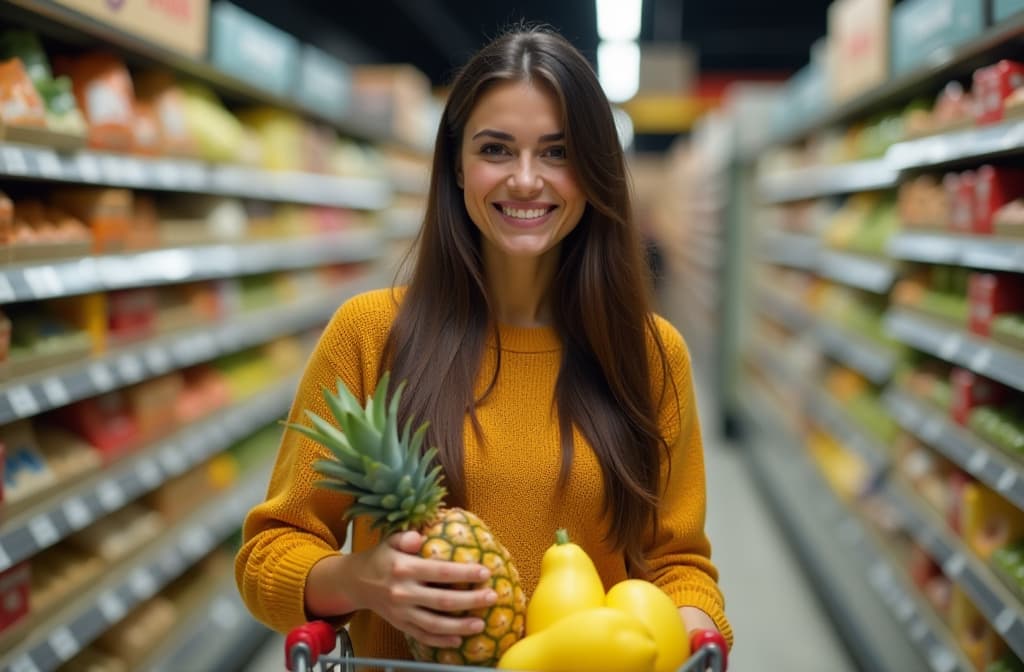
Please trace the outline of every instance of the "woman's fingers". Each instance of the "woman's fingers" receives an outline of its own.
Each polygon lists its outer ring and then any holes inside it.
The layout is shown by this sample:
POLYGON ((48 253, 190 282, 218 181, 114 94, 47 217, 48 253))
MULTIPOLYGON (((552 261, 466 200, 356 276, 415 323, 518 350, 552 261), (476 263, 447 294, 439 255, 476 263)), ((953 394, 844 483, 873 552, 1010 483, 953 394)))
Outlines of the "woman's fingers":
POLYGON ((485 608, 494 604, 497 599, 497 593, 489 588, 473 590, 458 590, 430 587, 424 587, 423 591, 417 600, 417 604, 439 612, 456 613, 471 610, 485 608))
POLYGON ((426 609, 415 609, 410 613, 411 627, 428 636, 447 640, 446 646, 459 646, 462 638, 478 634, 484 630, 485 625, 482 619, 475 617, 453 617, 432 612, 426 609))
POLYGON ((442 584, 476 584, 489 578, 490 574, 489 570, 482 565, 438 560, 425 559, 417 557, 410 557, 397 564, 394 569, 396 579, 410 579, 421 583, 442 584))

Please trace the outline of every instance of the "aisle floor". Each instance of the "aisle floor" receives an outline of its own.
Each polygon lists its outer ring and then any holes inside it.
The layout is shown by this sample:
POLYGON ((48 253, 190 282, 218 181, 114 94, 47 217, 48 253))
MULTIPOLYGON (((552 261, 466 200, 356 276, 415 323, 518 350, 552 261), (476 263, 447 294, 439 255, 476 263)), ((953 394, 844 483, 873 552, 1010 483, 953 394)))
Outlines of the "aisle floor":
MULTIPOLYGON (((721 573, 721 585, 727 599, 727 612, 735 630, 736 646, 731 656, 730 671, 737 672, 853 672, 854 668, 800 569, 795 557, 784 541, 780 529, 763 503, 742 461, 742 452, 717 440, 712 431, 714 411, 705 395, 701 395, 701 412, 705 433, 709 501, 708 530, 714 546, 714 559, 721 573)), ((255 672, 281 672, 284 640, 274 636, 246 669, 255 672)))

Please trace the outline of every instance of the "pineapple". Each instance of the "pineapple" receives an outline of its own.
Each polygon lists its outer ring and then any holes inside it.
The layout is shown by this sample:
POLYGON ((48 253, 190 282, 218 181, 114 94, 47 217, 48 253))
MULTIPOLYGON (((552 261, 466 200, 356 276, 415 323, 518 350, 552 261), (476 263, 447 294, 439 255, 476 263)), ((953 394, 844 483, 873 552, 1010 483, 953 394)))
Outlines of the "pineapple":
POLYGON ((422 425, 410 436, 411 420, 399 436, 397 410, 404 383, 399 386, 389 403, 386 397, 390 375, 385 373, 364 409, 339 378, 336 393, 325 388, 324 397, 339 427, 307 410, 312 427, 295 424, 288 425, 329 449, 332 455, 315 463, 313 468, 324 478, 316 485, 352 495, 356 499, 347 517, 366 516, 384 536, 409 529, 418 531, 426 538, 420 553, 422 557, 467 563, 481 563, 490 570, 489 584, 499 596, 494 606, 469 612, 486 623, 483 633, 464 638, 461 647, 443 649, 427 646, 407 636, 411 652, 416 660, 451 665, 494 666, 505 651, 524 635, 526 599, 508 552, 478 517, 469 511, 442 506, 445 493, 440 466, 429 467, 438 449, 422 450, 427 424, 422 425))

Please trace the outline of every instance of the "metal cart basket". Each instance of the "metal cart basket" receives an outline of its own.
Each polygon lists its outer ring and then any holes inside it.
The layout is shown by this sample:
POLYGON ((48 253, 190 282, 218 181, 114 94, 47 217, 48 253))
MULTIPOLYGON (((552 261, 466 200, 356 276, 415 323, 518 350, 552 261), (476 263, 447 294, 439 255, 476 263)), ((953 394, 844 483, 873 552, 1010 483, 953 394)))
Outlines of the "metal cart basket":
MULTIPOLYGON (((288 635, 285 646, 286 665, 289 672, 490 672, 490 668, 445 665, 404 661, 361 658, 355 657, 347 632, 343 630, 337 632, 325 621, 313 621, 297 628, 288 635)), ((692 655, 676 672, 726 672, 727 658, 726 642, 719 633, 710 631, 696 631, 691 635, 692 655)))

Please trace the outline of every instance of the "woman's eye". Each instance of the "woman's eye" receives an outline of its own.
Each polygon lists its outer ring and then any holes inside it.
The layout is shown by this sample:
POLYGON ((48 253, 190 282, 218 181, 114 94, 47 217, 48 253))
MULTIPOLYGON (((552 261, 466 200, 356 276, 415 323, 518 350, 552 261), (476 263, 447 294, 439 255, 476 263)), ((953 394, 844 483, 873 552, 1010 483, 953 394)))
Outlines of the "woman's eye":
POLYGON ((545 155, 549 157, 554 159, 563 160, 567 158, 567 154, 565 146, 553 146, 545 150, 545 155))
POLYGON ((484 144, 480 150, 481 154, 489 156, 500 156, 508 154, 507 150, 503 145, 497 144, 484 144))

